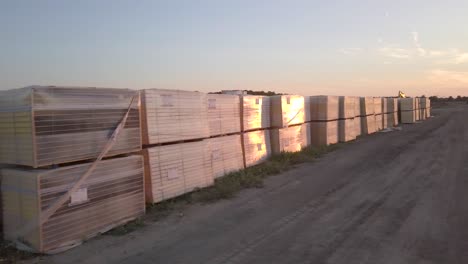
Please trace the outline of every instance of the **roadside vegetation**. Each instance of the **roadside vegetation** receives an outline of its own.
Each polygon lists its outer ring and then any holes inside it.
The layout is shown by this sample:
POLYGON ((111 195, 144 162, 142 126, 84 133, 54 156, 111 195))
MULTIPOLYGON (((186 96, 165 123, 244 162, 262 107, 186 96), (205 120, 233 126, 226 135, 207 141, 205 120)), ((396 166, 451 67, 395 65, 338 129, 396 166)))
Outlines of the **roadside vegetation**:
POLYGON ((201 204, 212 203, 224 199, 229 199, 235 197, 241 190, 251 188, 263 188, 264 178, 292 169, 298 164, 307 162, 311 162, 327 153, 339 148, 343 143, 328 146, 316 147, 308 147, 298 152, 286 152, 273 156, 261 164, 228 174, 216 180, 214 185, 206 188, 196 190, 192 192, 173 199, 167 200, 156 204, 148 205, 146 209, 146 214, 140 219, 130 222, 123 226, 118 227, 105 234, 112 235, 123 235, 134 231, 143 226, 145 222, 152 222, 157 221, 171 214, 176 213, 183 216, 183 209, 192 204, 201 204))

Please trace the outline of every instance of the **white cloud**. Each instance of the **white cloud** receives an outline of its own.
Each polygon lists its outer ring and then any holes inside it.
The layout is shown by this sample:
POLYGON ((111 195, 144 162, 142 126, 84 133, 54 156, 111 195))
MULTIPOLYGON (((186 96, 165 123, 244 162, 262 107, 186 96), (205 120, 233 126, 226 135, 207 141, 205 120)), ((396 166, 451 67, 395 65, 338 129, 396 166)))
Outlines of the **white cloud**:
POLYGON ((459 54, 455 57, 454 62, 456 64, 460 64, 468 62, 468 53, 461 53, 459 54))
POLYGON ((429 74, 429 79, 434 82, 445 84, 452 83, 454 82, 460 84, 468 84, 468 72, 456 71, 451 71, 439 69, 435 69, 437 70, 432 70, 429 74))
POLYGON ((412 57, 411 51, 406 49, 401 48, 396 46, 392 46, 391 45, 380 48, 379 50, 381 54, 387 57, 398 59, 408 59, 412 57))
POLYGON ((338 51, 341 53, 347 55, 355 55, 360 53, 364 50, 361 48, 343 48, 338 51))
POLYGON ((417 32, 412 32, 413 40, 414 45, 419 56, 425 56, 427 52, 425 51, 427 50, 423 49, 419 41, 419 33, 417 32))

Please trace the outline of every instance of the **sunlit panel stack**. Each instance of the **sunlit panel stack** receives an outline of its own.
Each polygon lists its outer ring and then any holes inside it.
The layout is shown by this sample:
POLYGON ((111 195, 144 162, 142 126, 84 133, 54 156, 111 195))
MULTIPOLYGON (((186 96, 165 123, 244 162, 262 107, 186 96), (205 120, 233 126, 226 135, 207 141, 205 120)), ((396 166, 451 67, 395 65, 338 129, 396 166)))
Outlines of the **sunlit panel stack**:
POLYGON ((33 167, 38 167, 96 158, 106 143, 110 135, 130 107, 131 98, 135 96, 126 125, 117 141, 109 152, 108 156, 137 151, 141 148, 139 110, 139 97, 137 92, 126 89, 116 89, 32 86, 24 88, 0 92, 0 163, 23 165, 33 167))
POLYGON ((240 113, 240 98, 238 95, 218 94, 207 94, 207 108, 208 106, 207 114, 209 129, 209 135, 212 136, 226 135, 235 133, 239 133, 241 130, 240 113))
POLYGON ((266 96, 261 96, 245 95, 241 96, 242 126, 242 131, 250 131, 269 128, 271 126, 270 117, 270 98, 266 96))
POLYGON ((423 98, 421 98, 421 107, 424 111, 425 120, 426 119, 431 117, 430 111, 431 107, 431 103, 429 98, 425 97, 423 98))
POLYGON ((383 98, 383 102, 384 116, 383 114, 384 128, 386 128, 393 127, 398 125, 398 99, 396 98, 383 98))
POLYGON ((362 134, 361 119, 360 108, 361 110, 360 103, 361 105, 360 99, 359 97, 352 97, 354 101, 354 128, 356 137, 361 136, 362 134))
POLYGON ((84 240, 140 216, 144 213, 143 163, 141 156, 117 157, 117 155, 128 154, 141 150, 140 125, 140 96, 138 91, 122 89, 40 86, 32 86, 20 89, 0 92, 0 163, 9 164, 1 171, 4 233, 6 240, 12 240, 17 247, 36 252, 49 253, 59 252, 79 244, 84 240), (90 160, 96 159, 110 141, 110 137, 128 112, 128 120, 106 155, 107 159, 99 162, 86 180, 71 193, 75 183, 85 174, 92 164, 90 160), (41 224, 37 218, 46 214, 51 205, 56 203, 66 194, 71 196, 63 203, 58 203, 59 209, 41 224))
POLYGON ((245 166, 248 167, 261 163, 267 160, 271 156, 272 152, 271 150, 270 133, 268 130, 260 130, 258 131, 254 131, 243 133, 243 140, 244 152, 245 166))
POLYGON ((285 128, 277 129, 272 129, 270 132, 271 148, 273 154, 277 154, 281 152, 297 152, 310 145, 310 139, 311 141, 310 132, 310 123, 305 123, 305 124, 293 126, 285 128))
POLYGON ((355 120, 355 98, 347 96, 339 96, 339 125, 338 129, 339 131, 339 142, 347 142, 356 139, 355 120))
POLYGON ((421 120, 420 111, 420 99, 421 98, 417 97, 415 98, 414 99, 414 110, 415 120, 417 121, 421 120))
POLYGON ((111 229, 143 215, 145 211, 144 184, 143 179, 143 163, 141 155, 125 157, 101 161, 96 168, 78 190, 72 194, 70 199, 59 208, 48 220, 40 224, 38 218, 55 202, 70 189, 80 176, 84 174, 91 164, 89 163, 49 169, 27 169, 23 168, 7 169, 2 169, 2 197, 4 209, 4 233, 5 239, 16 242, 17 246, 28 251, 44 253, 57 253, 78 245, 84 240, 111 229))
POLYGON ((416 121, 415 106, 415 99, 413 98, 399 98, 398 100, 399 114, 400 118, 400 122, 404 124, 414 123, 416 121))
POLYGON ((271 126, 275 128, 281 128, 301 124, 305 122, 304 101, 304 97, 297 95, 279 95, 270 97, 271 107, 271 126))
POLYGON ((200 92, 196 92, 176 90, 150 89, 142 90, 142 116, 143 120, 142 131, 144 145, 148 145, 166 143, 205 138, 209 137, 210 130, 209 129, 207 113, 207 101, 206 94, 200 92))
POLYGON ((380 97, 374 97, 374 105, 375 121, 376 131, 379 131, 383 129, 383 99, 380 97))
POLYGON ((212 156, 210 144, 207 140, 151 147, 144 150, 145 164, 145 175, 146 197, 147 202, 154 203, 179 196, 197 189, 209 186, 213 184, 214 180, 212 165, 212 156))
POLYGON ((334 144, 338 142, 338 130, 339 108, 339 100, 338 96, 310 96, 311 127, 311 144, 315 146, 327 145, 334 144))
POLYGON ((374 98, 372 97, 361 97, 360 100, 361 126, 361 130, 363 135, 375 133, 376 131, 376 122, 375 113, 374 98))
POLYGON ((228 136, 216 137, 205 140, 210 144, 210 155, 213 173, 214 177, 218 178, 230 173, 240 170, 244 168, 243 158, 242 145, 241 141, 242 137, 241 135, 230 135, 228 136))

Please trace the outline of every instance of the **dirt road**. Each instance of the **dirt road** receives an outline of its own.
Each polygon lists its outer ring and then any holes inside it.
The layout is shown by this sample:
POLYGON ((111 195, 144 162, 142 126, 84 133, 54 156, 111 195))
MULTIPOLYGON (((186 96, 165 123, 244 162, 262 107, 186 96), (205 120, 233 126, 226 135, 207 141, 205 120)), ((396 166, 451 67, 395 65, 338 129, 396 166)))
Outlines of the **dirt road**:
POLYGON ((208 205, 193 206, 179 215, 175 215, 123 237, 116 238, 103 236, 62 254, 43 258, 44 263, 204 263, 304 263, 319 264, 323 263, 352 264, 356 263, 383 264, 419 263, 458 264, 468 263, 468 106, 459 105, 439 110, 438 116, 422 123, 403 126, 403 130, 389 133, 380 133, 360 139, 310 164, 303 164, 288 172, 268 179, 265 188, 243 191, 237 198, 208 205))

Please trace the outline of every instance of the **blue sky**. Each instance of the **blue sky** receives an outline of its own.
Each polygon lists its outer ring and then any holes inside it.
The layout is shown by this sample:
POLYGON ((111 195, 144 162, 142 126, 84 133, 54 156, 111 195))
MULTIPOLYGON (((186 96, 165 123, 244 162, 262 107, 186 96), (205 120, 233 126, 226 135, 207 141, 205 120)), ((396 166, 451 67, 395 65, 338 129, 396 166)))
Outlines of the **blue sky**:
POLYGON ((0 89, 10 89, 34 84, 53 85, 144 88, 162 88, 207 91, 217 91, 223 89, 243 89, 270 90, 308 95, 320 94, 341 95, 396 95, 399 89, 411 95, 468 95, 468 1, 251 1, 181 1, 175 0, 169 1, 44 1, 0 0, 0 89))

